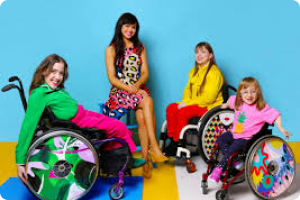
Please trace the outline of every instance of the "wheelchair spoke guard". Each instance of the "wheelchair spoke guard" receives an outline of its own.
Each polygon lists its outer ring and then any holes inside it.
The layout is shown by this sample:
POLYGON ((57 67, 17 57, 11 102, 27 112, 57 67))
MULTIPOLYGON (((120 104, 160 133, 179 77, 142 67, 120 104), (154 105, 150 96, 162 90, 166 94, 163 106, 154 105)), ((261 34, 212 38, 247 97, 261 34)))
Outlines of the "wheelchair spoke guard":
POLYGON ((282 139, 278 137, 274 136, 266 136, 253 144, 247 156, 246 163, 246 178, 248 183, 250 187, 257 196, 264 199, 273 199, 278 197, 287 191, 291 185, 294 179, 295 175, 295 160, 292 151, 286 142, 282 139))
POLYGON ((97 179, 99 167, 98 155, 95 149, 89 141, 79 134, 71 131, 63 130, 54 130, 56 131, 51 131, 36 140, 29 149, 27 160, 28 188, 40 199, 54 200, 59 199, 63 200, 68 199, 78 199, 85 195, 90 189, 97 179))
POLYGON ((234 116, 234 111, 229 109, 220 109, 219 106, 215 108, 206 113, 201 120, 201 125, 199 130, 201 139, 201 143, 200 154, 206 162, 208 162, 216 141, 219 136, 225 132, 231 130, 232 128, 234 116))

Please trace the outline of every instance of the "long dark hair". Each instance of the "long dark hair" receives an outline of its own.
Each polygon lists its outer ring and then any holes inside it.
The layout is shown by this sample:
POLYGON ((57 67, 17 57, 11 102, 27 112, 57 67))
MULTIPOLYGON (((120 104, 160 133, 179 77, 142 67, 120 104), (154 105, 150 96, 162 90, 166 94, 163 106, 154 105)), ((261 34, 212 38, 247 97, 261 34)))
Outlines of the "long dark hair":
POLYGON ((143 48, 143 44, 139 41, 138 35, 139 31, 139 24, 137 19, 133 14, 129 13, 123 13, 118 20, 115 28, 115 32, 112 40, 110 44, 111 45, 113 45, 116 49, 116 59, 122 58, 124 54, 124 49, 125 45, 123 39, 122 32, 121 34, 121 29, 124 24, 136 24, 136 32, 132 38, 130 39, 133 43, 134 47, 138 47, 140 53, 143 48))
MULTIPOLYGON (((207 75, 213 65, 214 65, 218 66, 217 65, 214 54, 213 50, 211 46, 208 42, 201 42, 197 44, 195 48, 195 52, 196 52, 198 48, 203 48, 207 49, 210 54, 212 54, 212 56, 209 61, 209 65, 207 70, 204 76, 203 80, 201 84, 198 93, 197 91, 197 95, 201 93, 204 87, 207 75)), ((199 69, 199 65, 196 61, 195 63, 195 68, 193 76, 195 76, 197 73, 199 69)), ((192 89, 192 84, 190 88, 192 89)))
POLYGON ((61 57, 55 54, 53 54, 46 57, 37 68, 33 76, 29 91, 29 93, 30 95, 32 91, 40 85, 45 83, 45 77, 50 74, 52 70, 55 63, 63 63, 64 65, 64 74, 62 83, 59 86, 59 87, 64 88, 64 83, 65 81, 68 77, 68 66, 65 60, 61 57))

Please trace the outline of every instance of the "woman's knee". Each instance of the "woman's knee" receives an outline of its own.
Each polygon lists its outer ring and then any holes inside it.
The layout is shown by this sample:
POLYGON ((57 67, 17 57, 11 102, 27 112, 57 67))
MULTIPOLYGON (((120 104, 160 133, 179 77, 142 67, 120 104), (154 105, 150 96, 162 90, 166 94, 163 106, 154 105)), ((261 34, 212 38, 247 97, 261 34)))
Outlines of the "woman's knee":
POLYGON ((178 104, 176 103, 171 103, 171 105, 170 103, 166 109, 167 114, 168 113, 172 113, 178 110, 178 104))
POLYGON ((150 96, 146 96, 143 100, 144 104, 146 104, 148 106, 153 105, 153 100, 150 96))
POLYGON ((137 109, 136 112, 136 119, 138 124, 143 124, 144 123, 144 119, 143 112, 141 109, 137 109))

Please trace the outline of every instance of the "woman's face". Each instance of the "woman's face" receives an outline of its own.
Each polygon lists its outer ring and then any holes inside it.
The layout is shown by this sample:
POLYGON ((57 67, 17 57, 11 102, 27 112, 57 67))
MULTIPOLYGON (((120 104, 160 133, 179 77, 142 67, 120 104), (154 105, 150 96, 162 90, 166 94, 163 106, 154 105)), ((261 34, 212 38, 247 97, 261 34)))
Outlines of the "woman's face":
POLYGON ((198 47, 196 50, 195 54, 195 58, 196 62, 197 63, 201 66, 203 66, 209 63, 209 62, 213 55, 210 53, 209 52, 205 47, 198 47))
POLYGON ((136 32, 136 24, 124 24, 123 26, 122 24, 121 31, 123 38, 130 40, 135 34, 136 32))
POLYGON ((56 89, 63 81, 64 77, 64 67, 65 69, 64 63, 60 63, 55 63, 52 68, 51 72, 47 75, 45 75, 45 83, 47 83, 52 89, 56 89))

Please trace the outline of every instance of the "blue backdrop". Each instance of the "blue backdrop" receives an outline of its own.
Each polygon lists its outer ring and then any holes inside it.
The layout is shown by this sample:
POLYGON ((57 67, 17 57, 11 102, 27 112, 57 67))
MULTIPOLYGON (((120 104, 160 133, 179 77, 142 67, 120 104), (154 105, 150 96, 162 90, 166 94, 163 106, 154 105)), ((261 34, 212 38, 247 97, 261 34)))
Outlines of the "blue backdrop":
MULTIPOLYGON (((157 136, 165 116, 165 108, 169 103, 181 100, 183 90, 188 79, 187 75, 194 63, 194 46, 201 41, 208 41, 213 46, 217 62, 229 83, 236 86, 244 76, 255 76, 261 83, 265 98, 270 105, 281 111, 283 118, 283 126, 294 134, 291 140, 297 142, 300 138, 298 131, 299 117, 300 81, 299 77, 300 67, 300 6, 295 0, 250 0, 246 1, 236 0, 193 0, 189 1, 133 0, 124 1, 120 0, 103 1, 95 0, 84 1, 74 0, 5 0, 0 7, 0 87, 4 86, 11 75, 17 75, 23 80, 27 94, 33 73, 41 61, 49 54, 56 53, 65 58, 70 67, 70 77, 66 84, 67 91, 86 108, 98 112, 98 103, 107 101, 110 85, 107 78, 104 57, 105 49, 112 38, 116 21, 123 12, 131 12, 136 15, 140 23, 140 39, 146 45, 150 72, 150 77, 147 84, 151 91, 155 104, 156 124, 157 136)), ((17 90, 6 93, 0 93, 0 141, 17 141, 19 131, 24 114, 17 90)), ((276 128, 274 134, 282 136, 276 128)))

